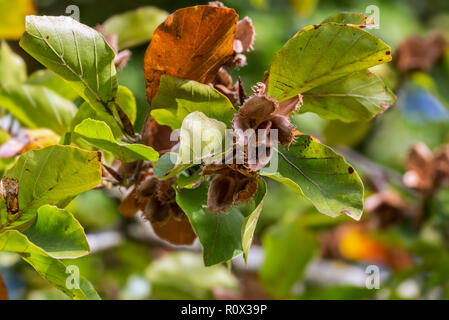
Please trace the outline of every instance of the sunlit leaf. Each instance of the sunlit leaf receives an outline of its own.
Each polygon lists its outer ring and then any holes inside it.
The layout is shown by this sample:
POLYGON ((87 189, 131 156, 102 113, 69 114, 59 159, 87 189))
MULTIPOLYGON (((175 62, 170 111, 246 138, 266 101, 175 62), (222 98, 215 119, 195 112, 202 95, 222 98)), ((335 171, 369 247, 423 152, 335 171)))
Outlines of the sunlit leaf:
POLYGON ((30 75, 26 82, 27 84, 42 85, 54 91, 63 97, 67 99, 72 101, 79 97, 79 94, 72 88, 70 84, 61 77, 52 71, 48 69, 42 69, 36 71, 30 75))
POLYGON ((379 39, 358 27, 328 23, 330 24, 307 26, 294 35, 274 57, 270 70, 268 85, 268 94, 280 101, 284 101, 300 93, 306 92, 314 88, 357 71, 363 70, 368 68, 391 60, 391 49, 379 39))
POLYGON ((89 253, 90 249, 83 228, 70 212, 66 210, 57 208, 56 206, 44 205, 38 209, 35 223, 29 228, 24 233, 30 241, 42 249, 46 251, 49 256, 62 259, 67 258, 75 258, 83 256, 89 253))
MULTIPOLYGON (((97 110, 93 108, 90 104, 85 102, 79 108, 71 123, 71 131, 79 124, 84 120, 89 118, 105 122, 111 129, 113 133, 115 138, 121 138, 123 134, 122 130, 115 119, 114 116, 103 110, 97 110)), ((135 99, 132 93, 128 88, 119 85, 117 92, 117 96, 116 100, 123 110, 127 115, 131 122, 134 124, 136 117, 137 108, 135 99)))
POLYGON ((339 120, 345 122, 351 122, 364 120, 368 120, 387 109, 395 100, 395 96, 390 89, 388 89, 380 78, 376 75, 367 70, 352 73, 342 78, 337 79, 303 93, 303 104, 299 111, 300 113, 311 112, 317 113, 321 118, 332 120, 339 120))
POLYGON ((182 123, 180 135, 179 150, 175 163, 171 153, 162 159, 160 164, 156 164, 157 170, 155 173, 158 177, 170 178, 178 174, 182 171, 196 164, 211 160, 221 156, 223 152, 226 125, 222 122, 209 118, 201 112, 195 111, 186 116, 182 123))
POLYGON ((116 140, 111 130, 105 122, 91 119, 85 119, 75 127, 73 132, 76 136, 80 137, 89 143, 96 147, 111 153, 118 159, 125 162, 132 162, 138 160, 156 161, 158 158, 158 153, 152 148, 144 145, 127 143, 116 140))
POLYGON ((119 85, 118 88, 116 96, 116 101, 123 111, 127 116, 133 125, 135 123, 137 111, 136 100, 131 90, 126 87, 119 85))
POLYGON ((117 89, 117 80, 114 62, 114 52, 99 32, 67 16, 27 16, 26 21, 26 31, 20 40, 20 44, 24 50, 49 69, 53 71, 70 83, 76 92, 93 106, 96 110, 113 112, 116 108, 115 100, 117 89))
POLYGON ((229 125, 236 111, 231 102, 222 94, 215 89, 207 85, 190 80, 183 80, 175 77, 167 76, 162 76, 159 88, 157 93, 151 104, 151 116, 160 124, 169 126, 173 129, 180 128, 185 117, 189 114, 195 111, 200 111, 208 117, 221 121, 229 125))
POLYGON ((310 200, 319 211, 329 216, 334 217, 344 213, 359 221, 363 208, 363 185, 357 173, 343 158, 328 147, 316 141, 312 137, 305 135, 299 135, 291 146, 287 148, 281 148, 277 150, 277 169, 275 170, 264 168, 261 173, 284 184, 310 200))
POLYGON ((80 106, 71 123, 71 131, 73 131, 76 126, 86 119, 92 119, 102 121, 108 125, 112 131, 115 138, 120 139, 123 135, 120 127, 115 120, 114 117, 105 111, 98 111, 93 108, 89 103, 85 102, 80 105, 80 106))
POLYGON ((337 13, 322 21, 321 24, 330 23, 332 22, 342 24, 349 24, 365 26, 370 26, 375 24, 375 21, 370 17, 368 17, 362 14, 353 12, 340 12, 342 13, 337 13))
POLYGON ((5 41, 0 42, 0 86, 4 86, 13 85, 21 83, 25 81, 27 76, 26 69, 26 65, 23 59, 12 51, 5 41))
POLYGON ((71 274, 66 272, 66 266, 60 261, 51 257, 43 250, 32 243, 26 236, 15 230, 8 230, 0 233, 0 251, 16 252, 20 254, 22 258, 32 266, 39 274, 72 299, 83 300, 96 300, 100 298, 94 288, 87 280, 80 276, 79 288, 70 288, 67 285, 67 280, 71 274))
POLYGON ((193 80, 203 83, 208 83, 212 81, 218 70, 233 54, 233 44, 235 28, 238 16, 233 9, 204 5, 179 9, 168 17, 155 31, 145 55, 144 66, 148 101, 152 101, 159 87, 160 77, 165 74, 185 79, 193 80))
POLYGON ((33 150, 26 153, 19 158, 12 168, 6 171, 2 180, 3 189, 3 195, 0 202, 0 230, 5 229, 18 228, 22 230, 27 228, 34 222, 38 209, 42 206, 48 204, 63 208, 77 195, 93 188, 101 183, 101 168, 98 153, 86 151, 70 146, 55 145, 40 150, 33 150), (17 185, 17 191, 7 187, 17 185))
POLYGON ((11 86, 0 89, 0 106, 6 109, 18 120, 27 127, 32 128, 48 128, 56 133, 61 135, 70 129, 70 123, 76 112, 76 107, 73 102, 62 97, 53 91, 43 86, 26 84, 11 86))

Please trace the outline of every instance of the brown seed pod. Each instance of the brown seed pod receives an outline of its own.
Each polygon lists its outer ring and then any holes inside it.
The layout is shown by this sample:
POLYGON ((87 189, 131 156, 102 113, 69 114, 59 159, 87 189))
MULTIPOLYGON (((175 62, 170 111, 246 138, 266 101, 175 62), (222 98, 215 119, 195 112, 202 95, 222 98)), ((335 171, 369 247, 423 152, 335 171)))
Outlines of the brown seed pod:
POLYGON ((157 198, 158 197, 153 196, 147 204, 144 211, 143 212, 143 216, 152 223, 162 223, 168 220, 170 216, 169 211, 169 207, 165 205, 162 204, 157 198))

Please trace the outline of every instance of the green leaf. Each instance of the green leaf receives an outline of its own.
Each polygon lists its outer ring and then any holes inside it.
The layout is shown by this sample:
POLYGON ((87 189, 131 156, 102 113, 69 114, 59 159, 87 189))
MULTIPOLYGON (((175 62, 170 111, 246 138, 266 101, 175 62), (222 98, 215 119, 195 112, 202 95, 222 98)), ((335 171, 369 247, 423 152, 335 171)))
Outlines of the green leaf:
POLYGON ((153 32, 157 27, 160 24, 165 20, 168 15, 167 11, 151 6, 144 6, 146 7, 141 7, 135 10, 115 15, 107 19, 103 24, 105 30, 105 34, 116 34, 118 37, 119 50, 147 43, 151 40, 153 32))
POLYGON ((177 178, 176 182, 178 187, 181 188, 191 188, 199 181, 204 177, 201 175, 202 169, 200 166, 198 166, 182 172, 177 178))
POLYGON ((323 137, 326 144, 331 145, 344 145, 350 147, 354 147, 361 143, 366 137, 369 133, 371 128, 372 123, 368 121, 364 121, 347 123, 336 120, 332 121, 328 121, 322 132, 323 137))
POLYGON ((24 125, 30 128, 48 128, 61 136, 70 129, 70 123, 75 115, 77 109, 73 102, 62 97, 53 91, 43 86, 37 85, 22 84, 15 86, 10 86, 0 89, 0 105, 6 109, 18 120, 24 125))
POLYGON ((136 100, 131 90, 126 87, 119 85, 118 88, 116 97, 116 101, 123 111, 127 116, 133 125, 135 123, 136 119, 137 108, 136 104, 136 100))
POLYGON ((50 16, 26 16, 26 30, 20 41, 21 47, 42 64, 59 75, 70 83, 78 94, 98 110, 104 110, 115 97, 117 88, 116 70, 113 62, 115 54, 99 32, 67 16, 54 17, 50 16))
POLYGON ((264 262, 260 271, 260 277, 265 288, 274 298, 287 298, 291 295, 291 291, 294 284, 301 280, 307 265, 313 257, 318 245, 317 240, 303 228, 298 220, 291 223, 285 223, 274 226, 267 231, 262 238, 262 243, 264 248, 265 256, 264 262))
POLYGON ((298 94, 306 92, 314 88, 357 71, 363 70, 368 68, 391 60, 391 49, 379 39, 369 33, 354 26, 329 23, 329 24, 309 26, 302 29, 292 38, 283 47, 275 56, 270 68, 268 84, 268 92, 270 96, 275 98, 280 102, 288 99, 298 94))
POLYGON ((72 88, 70 84, 61 77, 52 71, 47 69, 44 69, 36 71, 30 75, 26 82, 28 84, 41 85, 46 87, 52 90, 57 93, 61 96, 67 99, 72 101, 79 97, 79 94, 72 88))
POLYGON ((265 168, 261 170, 261 174, 269 177, 282 183, 291 188, 311 201, 318 211, 332 217, 345 213, 354 219, 359 220, 363 210, 363 185, 357 173, 343 158, 328 147, 316 141, 312 137, 305 135, 298 135, 294 144, 289 147, 277 150, 277 156, 270 161, 277 161, 277 170, 273 172, 273 170, 265 168))
POLYGON ((207 85, 191 80, 185 80, 170 76, 162 76, 158 91, 152 102, 151 109, 151 116, 160 124, 167 125, 174 129, 180 128, 185 117, 189 114, 195 111, 200 111, 208 117, 223 122, 229 126, 232 119, 236 111, 231 102, 222 94, 215 89, 207 85))
POLYGON ((300 113, 313 112, 325 119, 332 120, 339 120, 345 122, 353 122, 357 121, 368 120, 387 109, 395 100, 395 96, 390 89, 388 89, 381 79, 376 75, 367 70, 352 73, 342 78, 337 79, 303 93, 303 104, 299 111, 300 113))
POLYGON ((207 162, 222 156, 223 152, 224 141, 226 128, 225 124, 215 119, 209 118, 202 112, 196 111, 187 115, 183 120, 180 132, 179 145, 179 150, 175 164, 173 153, 169 153, 166 157, 161 158, 160 163, 156 163, 156 168, 155 175, 160 178, 167 179, 174 176, 196 164, 207 162))
MULTIPOLYGON (((161 156, 155 164, 153 169, 153 173, 155 177, 162 179, 166 176, 175 168, 177 160, 177 153, 173 152, 166 152, 165 154, 161 156)), ((169 176, 171 176, 175 175, 174 173, 169 176)), ((176 170, 179 171, 183 171, 181 170, 176 170)), ((177 171, 176 174, 178 173, 177 171)))
POLYGON ((0 86, 6 86, 19 84, 25 81, 27 76, 26 69, 26 65, 22 58, 18 55, 13 52, 5 41, 0 42, 0 86))
POLYGON ((154 261, 147 269, 145 273, 152 286, 152 295, 160 299, 213 299, 213 289, 219 287, 233 290, 237 289, 238 285, 237 279, 224 266, 220 265, 209 267, 205 267, 200 255, 196 253, 179 251, 169 253, 154 261))
POLYGON ((200 186, 194 189, 185 189, 177 190, 176 200, 178 204, 186 214, 203 247, 203 256, 205 265, 208 266, 229 260, 243 252, 241 229, 245 218, 241 211, 237 208, 233 207, 227 212, 214 213, 207 210, 207 195, 209 183, 203 182, 200 186))
POLYGON ((46 251, 49 256, 59 259, 70 258, 75 258, 83 256, 89 253, 90 249, 83 228, 69 211, 49 205, 44 205, 38 209, 35 223, 28 229, 24 233, 30 241, 41 248, 46 251))
POLYGON ((9 230, 4 232, 0 233, 0 251, 15 252, 21 255, 23 259, 31 265, 40 275, 42 277, 47 280, 60 290, 73 299, 86 300, 96 300, 100 298, 94 288, 87 280, 80 276, 79 290, 77 288, 69 289, 66 283, 70 274, 66 272, 67 268, 62 262, 49 256, 46 252, 31 242, 26 236, 15 230, 9 230))
POLYGON ((243 206, 242 211, 246 216, 243 222, 241 230, 242 240, 243 256, 246 263, 247 261, 248 255, 253 239, 254 234, 259 217, 262 210, 263 204, 263 200, 266 194, 267 190, 266 182, 262 179, 259 179, 257 192, 255 196, 248 203, 243 206), (245 214, 246 211, 249 214, 245 214))
POLYGON ((337 13, 322 21, 321 24, 330 23, 332 22, 340 24, 349 24, 365 26, 372 25, 376 22, 371 18, 359 13, 351 12, 340 12, 342 13, 337 13))
MULTIPOLYGON (((78 111, 73 119, 71 123, 71 132, 79 124, 84 120, 89 118, 97 120, 104 121, 111 129, 115 138, 119 139, 124 135, 121 128, 118 124, 114 116, 103 110, 95 110, 90 104, 85 102, 79 107, 78 111)), ((116 100, 130 120, 133 125, 136 118, 136 102, 134 97, 131 91, 127 88, 123 86, 119 86, 118 88, 116 100)))
POLYGON ((111 153, 118 159, 125 162, 131 162, 139 160, 157 161, 158 157, 158 153, 151 147, 139 144, 133 144, 117 141, 114 136, 111 130, 105 122, 91 119, 85 119, 75 127, 73 132, 75 135, 80 137, 89 143, 96 147, 111 153))
POLYGON ((106 123, 111 129, 115 138, 120 139, 123 135, 122 130, 115 120, 113 116, 109 114, 105 111, 98 111, 93 108, 88 102, 83 102, 79 108, 71 123, 71 131, 73 131, 76 126, 86 119, 92 119, 102 121, 106 123))
MULTIPOLYGON (((18 228, 22 231, 32 224, 40 207, 47 204, 63 208, 76 196, 99 185, 101 181, 101 167, 98 152, 85 151, 78 148, 69 146, 56 145, 37 150, 28 151, 19 158, 13 167, 7 170, 2 180, 3 185, 7 182, 18 181, 18 194, 17 198, 19 211, 10 217, 7 224, 0 225, 0 230, 5 229, 18 228)), ((0 215, 4 215, 6 210, 4 198, 2 196, 0 203, 0 215)), ((9 194, 12 198, 15 194, 9 194)))

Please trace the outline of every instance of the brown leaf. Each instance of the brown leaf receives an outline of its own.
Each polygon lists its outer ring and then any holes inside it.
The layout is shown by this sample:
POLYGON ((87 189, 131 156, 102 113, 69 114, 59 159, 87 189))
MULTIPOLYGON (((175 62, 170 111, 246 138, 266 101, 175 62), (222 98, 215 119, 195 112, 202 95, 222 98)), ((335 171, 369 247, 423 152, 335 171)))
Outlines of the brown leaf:
POLYGON ((379 227, 384 228, 389 226, 399 221, 405 217, 409 208, 405 201, 395 192, 390 190, 386 190, 381 192, 373 194, 365 200, 365 204, 364 207, 367 212, 371 213, 371 218, 375 228, 379 227))
POLYGON ((188 245, 192 244, 196 237, 196 235, 193 230, 189 221, 185 215, 179 207, 175 204, 169 207, 169 218, 164 222, 160 223, 156 222, 152 222, 152 226, 155 233, 161 238, 173 244, 178 245, 188 245), (183 214, 180 218, 179 213, 183 214))
POLYGON ((246 98, 246 94, 240 76, 238 77, 238 81, 233 85, 231 76, 224 67, 221 67, 218 72, 215 79, 214 78, 213 84, 214 88, 221 92, 223 94, 230 100, 233 105, 242 105, 246 98))
POLYGON ((155 31, 145 54, 144 63, 145 78, 147 90, 147 98, 150 104, 157 91, 161 75, 166 74, 185 79, 193 80, 203 83, 210 83, 221 66, 232 57, 234 36, 238 16, 233 9, 206 5, 199 5, 178 10, 169 16, 155 31))
POLYGON ((394 61, 398 69, 403 73, 415 71, 421 71, 426 72, 430 70, 437 60, 438 60, 442 57, 447 46, 445 39, 440 33, 434 32, 426 37, 422 37, 418 35, 413 35, 409 37, 399 45, 394 61))
POLYGON ((405 185, 411 188, 422 190, 430 190, 434 185, 435 172, 434 169, 434 156, 431 150, 423 143, 416 143, 411 149, 408 156, 406 165, 407 169, 406 173, 404 174, 403 181, 405 185))
POLYGON ((446 187, 449 183, 449 144, 440 149, 435 152, 434 162, 435 176, 435 180, 434 184, 438 187, 446 187))
POLYGON ((119 206, 119 210, 122 215, 126 217, 130 217, 137 213, 139 210, 139 206, 137 197, 137 193, 135 188, 134 187, 131 191, 120 204, 119 206))
POLYGON ((149 200, 152 196, 154 192, 155 188, 154 184, 156 184, 158 180, 152 177, 152 171, 141 171, 138 180, 133 188, 130 192, 121 203, 119 207, 119 211, 126 217, 130 217, 137 213, 140 210, 144 210, 149 200))
POLYGON ((8 294, 8 290, 4 281, 0 273, 0 300, 8 300, 9 298, 8 294))
POLYGON ((161 125, 157 123, 154 119, 150 118, 145 121, 145 124, 142 137, 142 143, 146 145, 151 147, 157 151, 158 151, 161 156, 165 153, 169 151, 175 144, 176 146, 177 141, 170 141, 170 136, 172 131, 170 127, 165 125, 161 125))
POLYGON ((252 18, 246 17, 241 20, 237 22, 235 34, 234 46, 234 50, 238 53, 246 52, 252 49, 254 44, 255 36, 255 29, 251 19, 252 18), (237 46, 240 50, 235 50, 237 46), (235 44, 237 41, 237 45, 235 44))
POLYGON ((19 180, 6 177, 1 178, 0 194, 4 198, 6 206, 7 212, 10 216, 18 213, 19 209, 18 197, 19 187, 19 180))
POLYGON ((170 216, 169 209, 169 205, 164 204, 156 197, 158 196, 153 195, 147 203, 147 204, 143 212, 144 217, 153 224, 156 223, 162 223, 167 222, 170 216))

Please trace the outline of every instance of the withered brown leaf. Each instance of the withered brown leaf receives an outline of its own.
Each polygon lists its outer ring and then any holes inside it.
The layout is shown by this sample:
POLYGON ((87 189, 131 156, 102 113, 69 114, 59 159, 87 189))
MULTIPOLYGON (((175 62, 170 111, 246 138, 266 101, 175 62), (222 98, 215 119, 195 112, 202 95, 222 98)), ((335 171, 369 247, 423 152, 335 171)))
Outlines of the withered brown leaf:
POLYGON ((372 214, 369 216, 371 217, 370 222, 373 222, 375 228, 384 228, 389 226, 399 221, 405 217, 408 212, 408 206, 406 202, 395 192, 391 190, 386 190, 374 194, 366 198, 364 205, 366 211, 372 214))
POLYGON ((415 71, 421 71, 425 72, 429 71, 436 61, 442 57, 447 46, 447 42, 443 36, 439 32, 434 32, 424 38, 418 35, 412 35, 402 42, 399 46, 394 60, 393 60, 399 70, 403 73, 415 71))
POLYGON ((19 193, 19 180, 10 178, 4 176, 1 180, 0 192, 5 201, 7 212, 9 215, 13 215, 19 212, 18 191, 19 193))
POLYGON ((161 76, 165 74, 185 79, 193 80, 203 83, 210 83, 214 78, 219 68, 232 56, 234 36, 238 16, 233 9, 206 5, 199 5, 178 10, 169 16, 155 31, 145 54, 144 63, 145 78, 147 90, 147 98, 150 104, 157 91, 161 76))

